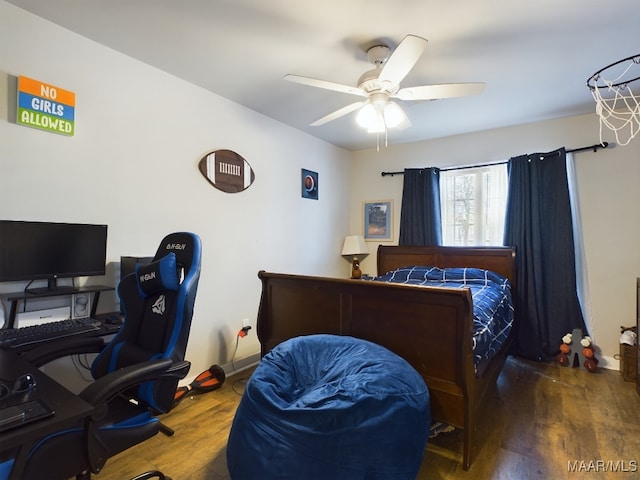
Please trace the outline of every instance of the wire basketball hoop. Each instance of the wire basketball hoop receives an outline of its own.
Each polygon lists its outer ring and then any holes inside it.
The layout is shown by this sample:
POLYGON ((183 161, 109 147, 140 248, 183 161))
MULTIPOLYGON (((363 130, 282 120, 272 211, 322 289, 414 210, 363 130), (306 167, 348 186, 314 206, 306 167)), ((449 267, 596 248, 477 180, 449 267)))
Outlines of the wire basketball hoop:
POLYGON ((603 125, 615 133, 616 142, 620 145, 626 145, 640 132, 640 53, 626 58, 605 67, 593 74, 586 82, 596 103, 596 112, 600 119, 600 142, 603 143, 603 125))

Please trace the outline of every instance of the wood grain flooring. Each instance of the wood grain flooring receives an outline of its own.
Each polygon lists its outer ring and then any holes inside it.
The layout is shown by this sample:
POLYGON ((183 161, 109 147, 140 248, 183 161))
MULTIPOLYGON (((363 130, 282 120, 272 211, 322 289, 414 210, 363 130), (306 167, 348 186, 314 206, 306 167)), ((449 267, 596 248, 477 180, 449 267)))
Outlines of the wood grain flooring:
MULTIPOLYGON (((636 392, 634 383, 624 381, 618 371, 602 370, 590 375, 585 369, 561 367, 556 364, 537 363, 509 357, 495 387, 490 391, 478 424, 476 453, 470 470, 464 471, 461 466, 462 438, 460 431, 443 434, 429 441, 418 479, 518 479, 529 480, 620 479, 629 480, 640 479, 640 397, 636 392)), ((187 398, 161 420, 177 432, 171 438, 161 434, 109 460, 100 474, 93 476, 99 480, 124 480, 147 470, 158 469, 176 480, 225 480, 230 478, 226 465, 226 444, 231 423, 250 370, 229 377, 221 389, 201 395, 187 398)))

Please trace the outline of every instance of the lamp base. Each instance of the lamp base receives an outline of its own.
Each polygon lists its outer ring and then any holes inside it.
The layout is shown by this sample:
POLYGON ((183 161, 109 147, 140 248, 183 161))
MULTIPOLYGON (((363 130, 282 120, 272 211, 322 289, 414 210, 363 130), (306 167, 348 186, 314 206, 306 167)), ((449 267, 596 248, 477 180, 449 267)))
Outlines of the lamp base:
POLYGON ((362 271, 360 269, 359 265, 359 261, 358 259, 354 259, 352 263, 352 273, 351 278, 354 279, 361 279, 362 275, 362 271))

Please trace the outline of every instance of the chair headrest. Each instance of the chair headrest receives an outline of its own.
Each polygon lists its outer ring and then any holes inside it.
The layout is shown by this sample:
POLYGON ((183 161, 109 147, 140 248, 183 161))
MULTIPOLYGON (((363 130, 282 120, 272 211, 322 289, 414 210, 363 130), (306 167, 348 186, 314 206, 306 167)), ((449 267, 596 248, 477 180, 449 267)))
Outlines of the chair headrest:
POLYGON ((168 235, 163 239, 158 248, 155 255, 154 260, 157 260, 165 256, 167 253, 172 252, 176 255, 177 266, 185 270, 185 276, 191 272, 193 267, 200 268, 201 245, 199 236, 189 232, 176 232, 168 235))
POLYGON ((176 291, 179 287, 179 282, 176 255, 172 252, 170 252, 163 257, 148 264, 137 264, 135 270, 138 289, 141 296, 145 298, 150 295, 162 290, 167 290, 176 291))

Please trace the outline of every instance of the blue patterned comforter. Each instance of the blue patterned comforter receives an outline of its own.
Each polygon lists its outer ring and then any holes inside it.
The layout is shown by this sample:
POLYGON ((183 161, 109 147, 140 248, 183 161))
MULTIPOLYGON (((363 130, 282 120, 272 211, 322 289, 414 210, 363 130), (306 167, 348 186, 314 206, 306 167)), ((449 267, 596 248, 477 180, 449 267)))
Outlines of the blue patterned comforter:
POLYGON ((474 318, 473 348, 474 354, 474 363, 476 370, 480 362, 493 356, 498 352, 506 340, 513 325, 513 305, 511 295, 511 287, 508 279, 492 271, 474 268, 447 268, 443 269, 435 267, 414 266, 397 269, 375 278, 372 280, 415 285, 454 288, 470 288, 473 300, 474 318))

